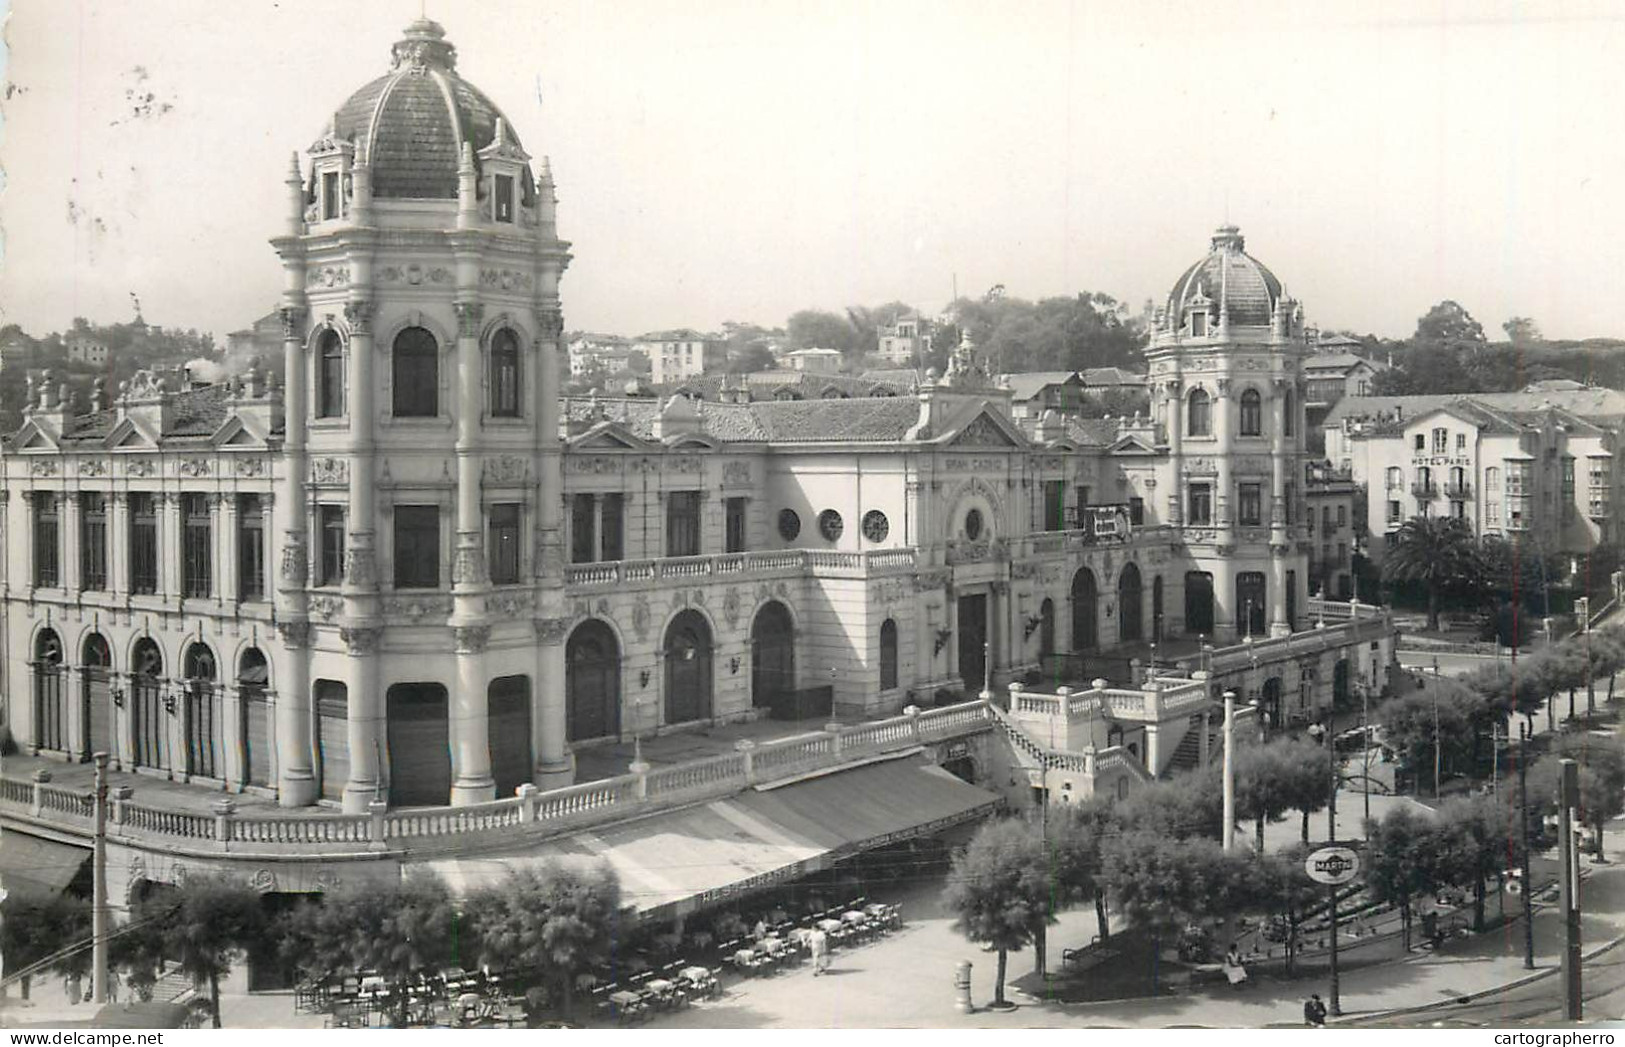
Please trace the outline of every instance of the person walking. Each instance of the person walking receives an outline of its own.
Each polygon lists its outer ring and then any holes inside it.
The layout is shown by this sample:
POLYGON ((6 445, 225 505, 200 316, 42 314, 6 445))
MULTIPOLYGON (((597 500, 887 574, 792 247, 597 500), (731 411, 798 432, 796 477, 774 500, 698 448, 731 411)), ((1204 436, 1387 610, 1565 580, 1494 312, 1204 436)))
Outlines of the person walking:
POLYGON ((1305 1024, 1312 1027, 1324 1027, 1327 1009, 1318 994, 1313 994, 1305 1003, 1303 1011, 1305 1024))
POLYGON ((106 996, 108 1004, 117 1004, 119 995, 120 983, 120 979, 118 971, 110 968, 108 971, 106 996))
POLYGON ((810 937, 811 952, 814 963, 814 976, 824 973, 829 969, 829 950, 827 933, 820 927, 814 927, 810 937))

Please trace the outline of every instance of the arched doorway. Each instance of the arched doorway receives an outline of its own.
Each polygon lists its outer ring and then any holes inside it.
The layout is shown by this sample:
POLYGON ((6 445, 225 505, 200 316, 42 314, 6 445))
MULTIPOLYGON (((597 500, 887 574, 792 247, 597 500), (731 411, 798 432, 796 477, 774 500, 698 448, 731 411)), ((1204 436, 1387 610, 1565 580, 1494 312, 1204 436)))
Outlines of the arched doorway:
POLYGON ((1345 704, 1350 698, 1350 662, 1346 659, 1341 659, 1335 663, 1333 677, 1333 702, 1337 705, 1345 704))
POLYGON ((1045 598, 1040 606, 1039 621, 1039 656, 1041 664, 1047 661, 1055 652, 1055 612, 1053 600, 1045 598))
POLYGON ((753 621, 751 632, 752 664, 752 704, 756 707, 771 707, 779 696, 793 693, 796 687, 794 636, 794 625, 787 608, 779 601, 771 601, 762 607, 753 621))
POLYGON ((320 780, 320 796, 327 800, 341 800, 350 772, 350 761, 348 741, 348 716, 347 685, 340 681, 318 678, 313 688, 317 720, 317 761, 320 780))
POLYGON ((81 702, 85 736, 85 759, 97 752, 107 752, 116 758, 117 752, 113 737, 111 703, 112 676, 111 671, 112 660, 110 647, 105 638, 98 633, 93 633, 86 637, 82 647, 81 702))
POLYGON ((1071 585, 1072 621, 1072 651, 1077 654, 1098 647, 1098 592, 1094 575, 1090 569, 1086 567, 1075 573, 1071 585))
POLYGON ((1185 633, 1212 636, 1214 623, 1214 587, 1212 574, 1207 572, 1188 572, 1185 577, 1185 633))
POLYGON ((432 681, 393 684, 386 693, 387 739, 389 758, 389 793, 391 806, 412 806, 445 805, 449 803, 452 777, 449 737, 448 696, 446 688, 432 681))
POLYGON ((1119 632, 1121 642, 1127 643, 1143 641, 1142 591, 1143 587, 1139 569, 1133 562, 1125 564, 1120 576, 1118 586, 1119 632))
POLYGON ((164 767, 164 710, 162 700, 162 683, 163 661, 161 652, 154 641, 145 637, 137 641, 132 652, 132 670, 130 676, 130 701, 134 742, 134 765, 159 768, 164 767))
POLYGON ((244 650, 239 660, 237 683, 241 706, 241 740, 244 763, 242 774, 244 784, 263 787, 271 784, 272 723, 268 687, 268 662, 263 652, 255 646, 244 650))
POLYGON ((567 740, 572 742, 620 734, 620 652, 614 632, 603 621, 592 619, 582 623, 572 632, 566 647, 567 703, 567 740))
POLYGON ((34 742, 38 748, 64 752, 67 745, 66 710, 63 692, 64 672, 62 642, 55 630, 47 628, 40 631, 35 642, 32 662, 34 701, 34 742))
POLYGON ((531 742, 531 695, 530 678, 524 674, 495 678, 488 684, 488 745, 497 799, 512 797, 520 785, 533 780, 533 764, 531 742))
POLYGON ((697 611, 691 609, 681 612, 666 630, 664 647, 665 707, 665 723, 674 724, 710 718, 712 705, 712 634, 707 620, 697 611))
POLYGON ((216 684, 217 668, 213 652, 202 643, 193 643, 187 648, 183 662, 185 685, 184 734, 186 741, 186 770, 189 775, 210 778, 221 778, 223 770, 218 729, 220 697, 216 684))
POLYGON ((1263 572, 1241 572, 1236 575, 1235 589, 1238 636, 1262 636, 1266 634, 1267 609, 1266 600, 1266 580, 1263 572))
POLYGON ((1267 717, 1267 725, 1278 730, 1283 724, 1282 698, 1283 684, 1281 677, 1270 677, 1263 684, 1261 696, 1261 710, 1267 717))

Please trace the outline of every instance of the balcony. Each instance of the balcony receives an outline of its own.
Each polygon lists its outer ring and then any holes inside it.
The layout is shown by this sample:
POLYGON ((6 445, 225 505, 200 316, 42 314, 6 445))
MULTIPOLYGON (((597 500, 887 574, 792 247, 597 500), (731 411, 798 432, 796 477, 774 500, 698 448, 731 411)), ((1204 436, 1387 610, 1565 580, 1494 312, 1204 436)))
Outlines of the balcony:
POLYGON ((1418 499, 1432 500, 1438 496, 1438 486, 1432 482, 1417 480, 1410 485, 1410 491, 1418 499))
POLYGON ((1446 483, 1445 494, 1447 498, 1454 500, 1468 500, 1472 498, 1472 484, 1468 481, 1446 483))
POLYGON ((670 579, 690 580, 700 578, 824 573, 846 571, 864 575, 913 571, 916 561, 914 548, 899 548, 852 552, 798 549, 637 560, 628 560, 568 565, 565 569, 565 585, 574 588, 605 587, 670 579))

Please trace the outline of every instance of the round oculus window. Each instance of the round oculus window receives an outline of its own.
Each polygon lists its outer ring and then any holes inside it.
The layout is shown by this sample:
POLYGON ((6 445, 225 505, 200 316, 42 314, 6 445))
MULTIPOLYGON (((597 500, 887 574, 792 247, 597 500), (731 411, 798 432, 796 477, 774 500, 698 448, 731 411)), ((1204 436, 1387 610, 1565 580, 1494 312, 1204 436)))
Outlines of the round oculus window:
POLYGON ((838 540, 844 531, 844 523, 840 513, 833 509, 826 509, 818 515, 818 525, 820 533, 826 540, 833 542, 838 540))
POLYGON ((970 541, 977 541, 982 535, 984 522, 982 513, 979 509, 973 508, 966 513, 964 524, 964 534, 970 541))
POLYGON ((778 529, 781 536, 785 541, 793 541, 798 537, 801 529, 801 522, 798 514, 792 509, 786 508, 781 511, 778 517, 778 529))
POLYGON ((878 510, 869 510, 862 519, 862 533, 867 540, 873 543, 879 543, 885 540, 889 532, 889 522, 884 513, 878 510))

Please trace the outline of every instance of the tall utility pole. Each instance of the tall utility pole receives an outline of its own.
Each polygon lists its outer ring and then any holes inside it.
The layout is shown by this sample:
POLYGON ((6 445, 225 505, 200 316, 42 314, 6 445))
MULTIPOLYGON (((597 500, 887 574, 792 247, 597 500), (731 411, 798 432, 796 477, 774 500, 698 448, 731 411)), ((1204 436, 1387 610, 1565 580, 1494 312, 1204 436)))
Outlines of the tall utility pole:
POLYGON ((1573 820, 1573 813, 1579 802, 1578 763, 1571 759, 1564 759, 1560 763, 1562 773, 1560 799, 1560 836, 1562 888, 1561 894, 1565 920, 1565 947, 1562 959, 1567 1020, 1578 1022, 1582 1017, 1579 875, 1573 820))
POLYGON ((108 973, 108 925, 106 830, 107 814, 109 753, 98 752, 93 755, 94 767, 94 791, 95 831, 93 849, 93 962, 92 978, 93 998, 98 1005, 107 1003, 108 973))
POLYGON ((1522 894, 1525 947, 1524 968, 1534 970, 1534 952, 1531 867, 1530 860, 1530 833, 1527 791, 1527 762, 1530 740, 1527 724, 1519 723, 1520 745, 1518 761, 1520 818, 1520 830, 1522 838, 1522 894))
POLYGON ((1223 768, 1222 781, 1223 803, 1223 821, 1222 832, 1223 850, 1228 853, 1234 846, 1235 800, 1234 783, 1234 718, 1236 694, 1235 690, 1226 690, 1223 694, 1224 709, 1223 730, 1223 768))
MULTIPOLYGON (((1330 961, 1329 1012, 1334 1017, 1341 1015, 1338 949, 1338 922, 1337 895, 1338 887, 1334 884, 1329 887, 1330 961)), ((1328 845, 1336 843, 1336 803, 1339 775, 1334 732, 1335 706, 1328 706, 1325 740, 1330 768, 1330 790, 1328 806, 1328 845)))

